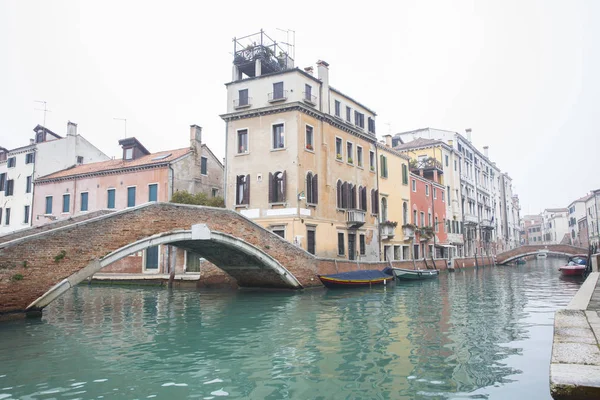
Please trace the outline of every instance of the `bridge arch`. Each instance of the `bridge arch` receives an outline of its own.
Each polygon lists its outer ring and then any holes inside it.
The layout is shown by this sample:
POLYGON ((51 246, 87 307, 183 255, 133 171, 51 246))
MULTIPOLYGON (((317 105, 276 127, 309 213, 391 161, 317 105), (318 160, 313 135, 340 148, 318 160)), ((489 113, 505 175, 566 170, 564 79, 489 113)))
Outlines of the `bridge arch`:
POLYGON ((525 245, 497 254, 496 259, 497 264, 505 264, 527 256, 537 255, 538 253, 543 252, 549 255, 563 256, 568 257, 580 254, 587 254, 587 249, 581 248, 575 246, 567 245, 525 245))
POLYGON ((74 285, 111 263, 128 255, 155 245, 166 244, 198 253, 236 279, 240 287, 252 287, 304 288, 321 285, 316 275, 319 267, 319 259, 232 210, 167 203, 150 203, 135 207, 68 223, 59 223, 38 229, 34 228, 19 234, 0 239, 0 320, 6 314, 20 314, 30 311, 37 311, 74 285))
MULTIPOLYGON (((301 289, 302 285, 290 272, 275 259, 260 249, 242 240, 231 235, 216 231, 212 231, 204 224, 192 226, 192 230, 179 230, 157 234, 126 245, 115 250, 98 260, 94 260, 80 270, 57 284, 29 305, 26 310, 42 309, 68 290, 112 263, 153 246, 168 244, 198 253, 215 265, 237 278, 244 287, 244 275, 231 270, 238 267, 236 260, 240 260, 239 256, 243 257, 243 269, 257 268, 265 270, 273 281, 279 278, 282 282, 272 282, 279 287, 284 286, 295 289, 301 289), (206 249, 218 249, 218 254, 212 251, 206 249)), ((264 280, 262 286, 266 286, 264 280)))

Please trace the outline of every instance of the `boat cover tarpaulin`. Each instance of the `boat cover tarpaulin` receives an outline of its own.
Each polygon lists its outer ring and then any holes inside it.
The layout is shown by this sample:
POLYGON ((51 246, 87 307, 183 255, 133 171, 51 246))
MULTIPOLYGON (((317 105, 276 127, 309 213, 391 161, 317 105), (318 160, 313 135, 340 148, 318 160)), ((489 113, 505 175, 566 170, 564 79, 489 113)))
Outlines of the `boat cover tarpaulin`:
POLYGON ((322 276, 329 278, 333 278, 343 280, 370 280, 384 278, 388 278, 393 276, 391 269, 387 268, 382 271, 380 270, 365 270, 353 271, 322 276), (389 273, 385 273, 388 271, 389 269, 389 273))

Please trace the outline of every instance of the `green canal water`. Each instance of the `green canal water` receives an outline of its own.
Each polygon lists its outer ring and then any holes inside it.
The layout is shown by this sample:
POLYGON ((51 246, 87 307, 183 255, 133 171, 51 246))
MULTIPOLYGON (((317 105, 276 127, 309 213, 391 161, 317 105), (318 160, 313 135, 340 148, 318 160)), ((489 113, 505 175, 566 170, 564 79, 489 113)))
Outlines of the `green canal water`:
POLYGON ((560 259, 534 260, 522 266, 474 269, 442 275, 435 281, 394 284, 385 288, 344 291, 311 290, 299 293, 243 291, 214 292, 146 287, 79 286, 45 309, 42 319, 0 323, 0 399, 107 399, 186 398, 209 399, 243 398, 260 399, 550 399, 548 382, 554 311, 566 305, 582 282, 561 279, 557 270, 560 259))

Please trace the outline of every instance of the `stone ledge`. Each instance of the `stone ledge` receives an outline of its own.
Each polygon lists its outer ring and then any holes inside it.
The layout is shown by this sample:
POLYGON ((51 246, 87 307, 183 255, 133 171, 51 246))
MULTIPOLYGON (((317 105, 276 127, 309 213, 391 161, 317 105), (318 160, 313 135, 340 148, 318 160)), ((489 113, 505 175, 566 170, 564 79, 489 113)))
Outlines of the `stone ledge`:
POLYGON ((598 272, 592 272, 587 278, 568 305, 566 309, 575 310, 585 310, 588 306, 593 295, 600 275, 598 272))
POLYGON ((550 389, 552 397, 556 400, 571 399, 596 399, 600 398, 600 366, 589 365, 550 364, 550 389))

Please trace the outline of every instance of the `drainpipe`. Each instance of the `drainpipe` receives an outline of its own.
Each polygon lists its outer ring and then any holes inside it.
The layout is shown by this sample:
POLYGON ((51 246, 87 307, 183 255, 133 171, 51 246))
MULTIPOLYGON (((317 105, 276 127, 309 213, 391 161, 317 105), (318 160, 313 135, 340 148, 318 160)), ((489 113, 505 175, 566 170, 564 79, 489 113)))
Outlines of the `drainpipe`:
MULTIPOLYGON (((379 185, 379 159, 377 143, 377 138, 375 138, 375 163, 376 183, 377 187, 376 188, 378 195, 379 185)), ((380 227, 379 220, 379 212, 377 217, 376 217, 378 236, 379 261, 381 261, 382 257, 381 258, 382 250, 382 244, 380 227)), ((379 194, 375 200, 379 203, 379 194)))
MULTIPOLYGON (((172 246, 168 245, 167 248, 167 264, 169 272, 169 278, 168 287, 172 287, 174 282, 175 274, 175 266, 171 267, 171 262, 173 250, 172 246)), ((170 177, 170 186, 168 195, 168 200, 171 201, 174 189, 174 171, 172 167, 172 163, 170 161, 168 165, 170 177)))
POLYGON ((33 226, 34 210, 35 190, 36 184, 35 186, 34 182, 36 178, 36 174, 35 176, 36 170, 37 154, 37 144, 34 150, 34 162, 31 183, 32 187, 31 196, 31 205, 29 221, 29 226, 33 226))
POLYGON ((227 185, 228 179, 228 174, 227 170, 228 166, 228 128, 229 122, 226 122, 225 137, 225 154, 224 163, 223 180, 224 184, 223 188, 224 190, 223 197, 225 205, 226 209, 227 207, 227 195, 228 189, 227 185))

